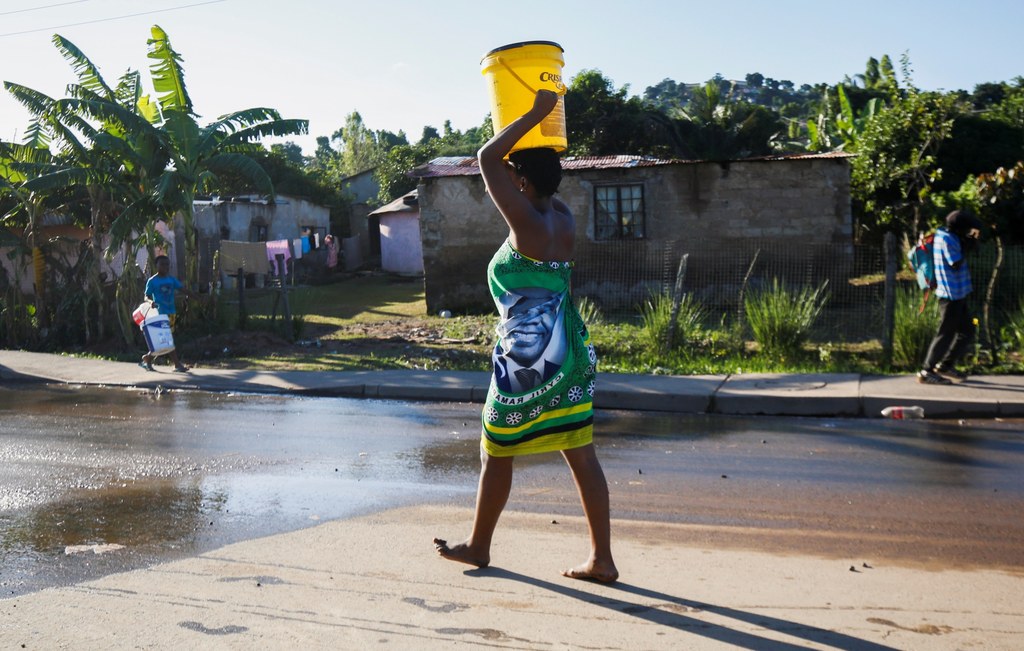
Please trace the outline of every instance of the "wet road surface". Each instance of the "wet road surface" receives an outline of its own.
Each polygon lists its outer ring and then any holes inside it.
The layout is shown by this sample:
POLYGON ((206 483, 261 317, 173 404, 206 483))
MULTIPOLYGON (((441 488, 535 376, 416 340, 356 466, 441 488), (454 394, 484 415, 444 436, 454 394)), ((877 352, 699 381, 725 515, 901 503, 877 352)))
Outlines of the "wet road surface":
MULTIPOLYGON (((435 501, 472 505, 478 463, 478 405, 59 387, 9 387, 0 388, 0 598, 195 554, 227 544, 403 504, 435 501)), ((1020 421, 905 421, 665 415, 637 412, 598 412, 597 443, 611 489, 616 535, 630 535, 630 520, 682 523, 692 545, 834 556, 868 562, 881 558, 936 567, 993 567, 1024 571, 1024 440, 1020 421)), ((510 508, 559 515, 579 515, 579 503, 569 475, 557 454, 519 459, 510 508)))

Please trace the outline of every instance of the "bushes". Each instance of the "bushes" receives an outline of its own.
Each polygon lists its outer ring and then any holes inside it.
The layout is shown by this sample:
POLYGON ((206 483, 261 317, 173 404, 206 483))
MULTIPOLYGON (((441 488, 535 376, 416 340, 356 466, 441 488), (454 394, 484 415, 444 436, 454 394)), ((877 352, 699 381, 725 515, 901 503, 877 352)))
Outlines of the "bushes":
MULTIPOLYGON (((668 348, 673 302, 672 296, 665 292, 660 294, 653 294, 640 307, 642 326, 641 332, 646 344, 655 350, 668 348)), ((706 311, 702 304, 689 293, 681 298, 672 339, 672 348, 679 348, 687 343, 699 340, 704 330, 704 321, 706 317, 706 311)))
POLYGON ((577 300, 576 305, 578 311, 585 324, 593 326, 604 322, 604 318, 601 310, 595 301, 588 297, 584 296, 577 300))
POLYGON ((1016 308, 1006 313, 1005 324, 1002 329, 1001 338, 1010 353, 1024 354, 1024 299, 1021 299, 1016 308))
POLYGON ((923 361, 932 338, 937 331, 939 317, 936 299, 929 300, 921 312, 921 304, 923 297, 922 291, 915 287, 898 287, 896 293, 893 342, 893 365, 899 368, 915 368, 923 361))
POLYGON ((804 287, 792 291, 777 279, 773 279, 769 287, 753 293, 743 301, 747 322, 761 350, 765 355, 782 360, 789 360, 799 357, 804 345, 809 339, 811 330, 828 300, 827 280, 816 288, 804 287))

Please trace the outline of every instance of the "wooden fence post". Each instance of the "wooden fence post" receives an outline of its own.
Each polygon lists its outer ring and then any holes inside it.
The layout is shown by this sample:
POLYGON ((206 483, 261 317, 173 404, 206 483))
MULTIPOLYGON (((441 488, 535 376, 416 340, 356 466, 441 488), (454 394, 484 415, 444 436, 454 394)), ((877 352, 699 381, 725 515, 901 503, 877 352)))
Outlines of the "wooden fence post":
POLYGON ((245 301, 245 294, 244 287, 245 283, 244 270, 242 266, 237 269, 238 301, 239 306, 238 321, 238 328, 241 330, 245 330, 247 326, 247 313, 245 301))
POLYGON ((895 325, 895 305, 897 262, 899 253, 895 233, 890 231, 885 234, 884 239, 883 252, 885 261, 884 310, 882 339, 883 357, 883 365, 887 367, 891 366, 893 357, 893 344, 895 325))

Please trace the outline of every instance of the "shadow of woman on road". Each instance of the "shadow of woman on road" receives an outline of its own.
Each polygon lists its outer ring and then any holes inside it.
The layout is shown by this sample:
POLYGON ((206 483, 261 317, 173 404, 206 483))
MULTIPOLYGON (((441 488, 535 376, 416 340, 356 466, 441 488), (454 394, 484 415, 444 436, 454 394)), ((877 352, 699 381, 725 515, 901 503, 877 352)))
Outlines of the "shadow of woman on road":
POLYGON ((600 586, 606 590, 634 596, 639 599, 608 598, 563 584, 555 583, 492 566, 487 568, 468 570, 465 575, 513 580, 657 624, 721 642, 740 648, 762 651, 801 651, 809 648, 798 644, 771 639, 752 633, 711 623, 686 614, 704 612, 736 620, 751 626, 802 639, 809 643, 857 651, 895 651, 894 648, 800 622, 786 620, 762 614, 686 599, 622 582, 600 586))

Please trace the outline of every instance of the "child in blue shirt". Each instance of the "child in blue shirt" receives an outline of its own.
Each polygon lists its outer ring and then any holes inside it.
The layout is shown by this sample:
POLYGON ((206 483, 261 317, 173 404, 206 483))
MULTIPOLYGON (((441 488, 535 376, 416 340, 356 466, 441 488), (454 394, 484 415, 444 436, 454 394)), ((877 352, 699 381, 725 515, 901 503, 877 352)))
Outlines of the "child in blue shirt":
MULTIPOLYGON (((145 289, 145 296, 152 301, 159 314, 168 316, 171 325, 173 330, 176 314, 175 295, 178 290, 187 297, 194 297, 193 293, 186 289, 180 281, 169 274, 170 264, 167 255, 158 255, 155 260, 157 273, 148 279, 145 289)), ((180 372, 187 372, 188 368, 179 362, 176 348, 168 354, 174 366, 174 370, 180 372)), ((149 371, 153 371, 153 356, 148 353, 143 355, 139 365, 149 371)))

